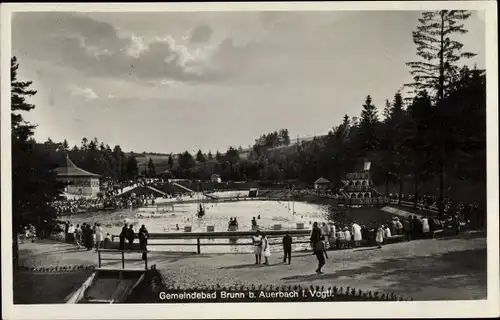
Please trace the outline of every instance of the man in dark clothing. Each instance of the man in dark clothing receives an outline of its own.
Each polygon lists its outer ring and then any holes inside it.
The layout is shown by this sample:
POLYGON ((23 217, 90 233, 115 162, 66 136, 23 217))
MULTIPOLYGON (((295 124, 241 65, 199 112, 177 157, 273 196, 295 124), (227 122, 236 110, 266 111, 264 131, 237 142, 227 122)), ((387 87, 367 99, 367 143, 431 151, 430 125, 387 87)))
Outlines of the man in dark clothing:
POLYGON ((411 241, 411 235, 413 222, 412 220, 412 216, 408 216, 404 221, 404 226, 403 224, 405 239, 407 241, 411 241))
POLYGON ((287 232, 285 236, 283 238, 283 244, 284 256, 283 261, 285 264, 286 260, 288 260, 288 264, 291 264, 291 257, 292 245, 293 241, 291 236, 290 236, 288 232, 287 232))
POLYGON ((128 244, 128 249, 131 250, 133 249, 133 243, 135 239, 135 233, 133 229, 133 225, 131 224, 129 227, 128 231, 127 229, 127 238, 129 245, 128 244))
POLYGON ((119 236, 120 244, 119 243, 119 248, 120 250, 124 250, 125 248, 125 239, 127 236, 128 231, 127 226, 127 224, 125 224, 122 228, 121 232, 119 236))
MULTIPOLYGON (((138 237, 139 237, 140 250, 148 251, 147 250, 147 239, 149 238, 149 234, 145 226, 146 225, 142 225, 139 231, 138 237)), ((143 260, 146 260, 147 254, 146 252, 143 252, 142 257, 143 260)))
POLYGON ((413 229, 412 227, 413 233, 413 238, 416 239, 420 238, 422 233, 422 225, 420 219, 415 216, 413 218, 413 229))
POLYGON ((318 226, 317 222, 314 222, 310 239, 310 242, 313 249, 313 254, 315 254, 316 243, 319 241, 320 241, 321 235, 321 230, 318 226))
POLYGON ((92 250, 93 244, 93 232, 90 226, 90 225, 87 224, 86 229, 86 246, 87 250, 92 250))
POLYGON ((68 239, 68 235, 69 225, 70 225, 69 221, 67 221, 64 223, 65 229, 64 228, 65 232, 65 242, 69 242, 68 239))

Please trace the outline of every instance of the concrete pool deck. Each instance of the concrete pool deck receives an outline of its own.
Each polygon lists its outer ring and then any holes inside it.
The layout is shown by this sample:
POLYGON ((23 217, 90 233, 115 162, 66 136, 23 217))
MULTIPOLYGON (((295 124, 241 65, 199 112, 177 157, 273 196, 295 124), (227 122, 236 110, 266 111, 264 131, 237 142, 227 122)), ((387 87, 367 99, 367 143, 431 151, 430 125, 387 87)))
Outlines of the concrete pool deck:
MULTIPOLYGON (((282 252, 273 252, 269 266, 255 265, 253 254, 204 254, 198 255, 190 253, 151 253, 148 264, 155 264, 162 274, 167 284, 184 287, 218 284, 222 286, 244 285, 323 285, 348 286, 358 289, 391 292, 418 300, 454 300, 485 299, 487 279, 486 260, 486 238, 481 235, 462 235, 458 237, 423 240, 387 245, 380 249, 374 248, 363 248, 328 252, 329 256, 322 275, 315 274, 316 258, 309 252, 297 252, 293 254, 291 265, 281 264, 282 252)), ((97 265, 97 254, 93 251, 80 250, 71 245, 47 241, 43 242, 20 244, 20 266, 33 267, 82 264, 97 265)), ((143 262, 127 262, 128 267, 141 267, 143 262)), ((102 265, 106 267, 119 265, 119 262, 102 265)))

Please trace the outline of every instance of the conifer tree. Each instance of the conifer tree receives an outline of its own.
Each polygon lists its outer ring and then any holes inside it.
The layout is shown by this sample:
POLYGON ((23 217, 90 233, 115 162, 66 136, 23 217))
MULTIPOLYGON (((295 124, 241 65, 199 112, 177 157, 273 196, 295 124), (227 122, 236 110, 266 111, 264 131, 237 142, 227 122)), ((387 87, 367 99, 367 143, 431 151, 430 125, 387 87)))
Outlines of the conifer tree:
MULTIPOLYGON (((451 90, 460 73, 460 59, 473 57, 477 54, 462 51, 464 45, 456 39, 455 35, 462 35, 468 32, 464 27, 464 21, 470 18, 471 12, 463 10, 440 10, 436 11, 424 12, 418 20, 419 24, 413 34, 413 41, 417 47, 417 55, 420 59, 416 61, 407 62, 406 65, 410 67, 410 72, 413 77, 413 82, 405 86, 415 89, 413 93, 425 90, 431 93, 431 97, 438 111, 436 113, 437 117, 443 114, 442 103, 451 90)), ((445 166, 446 159, 444 134, 437 134, 441 141, 436 141, 440 147, 439 156, 440 193, 439 210, 443 213, 445 166)), ((438 126, 434 130, 444 130, 443 126, 438 126)))

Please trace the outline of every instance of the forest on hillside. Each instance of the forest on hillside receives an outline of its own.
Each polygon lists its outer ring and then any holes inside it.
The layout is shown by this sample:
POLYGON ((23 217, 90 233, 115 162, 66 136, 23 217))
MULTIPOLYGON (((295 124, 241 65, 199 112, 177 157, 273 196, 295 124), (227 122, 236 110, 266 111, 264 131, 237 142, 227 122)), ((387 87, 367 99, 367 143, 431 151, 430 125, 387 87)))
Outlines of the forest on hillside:
POLYGON ((443 10, 423 13, 413 37, 418 59, 405 63, 413 78, 412 83, 402 85, 410 92, 395 92, 393 97, 388 97, 384 106, 375 106, 368 92, 359 98, 362 111, 358 117, 346 115, 341 119, 332 121, 332 128, 327 135, 298 143, 292 143, 287 129, 283 128, 256 138, 253 148, 245 157, 241 157, 242 148, 232 146, 222 152, 198 151, 195 155, 188 152, 155 157, 137 153, 124 153, 120 146, 110 146, 96 138, 83 138, 80 146, 69 146, 67 142, 35 141, 33 137, 35 126, 25 121, 21 115, 35 108, 25 99, 37 93, 30 89, 31 81, 23 82, 16 79, 19 66, 15 56, 12 60, 12 147, 14 209, 18 212, 51 211, 45 204, 58 197, 61 186, 56 182, 54 169, 63 163, 66 153, 80 168, 119 181, 135 179, 140 175, 154 176, 167 170, 176 178, 207 179, 214 173, 220 174, 223 180, 259 180, 274 181, 295 180, 310 183, 320 177, 327 178, 339 187, 341 178, 345 173, 359 170, 357 166, 365 160, 372 161, 372 179, 381 192, 397 191, 421 193, 426 192, 438 193, 441 198, 454 194, 477 197, 477 201, 485 204, 486 192, 486 81, 485 70, 467 66, 463 61, 475 55, 466 51, 454 35, 466 33, 462 22, 470 17, 470 12, 458 10, 443 10))

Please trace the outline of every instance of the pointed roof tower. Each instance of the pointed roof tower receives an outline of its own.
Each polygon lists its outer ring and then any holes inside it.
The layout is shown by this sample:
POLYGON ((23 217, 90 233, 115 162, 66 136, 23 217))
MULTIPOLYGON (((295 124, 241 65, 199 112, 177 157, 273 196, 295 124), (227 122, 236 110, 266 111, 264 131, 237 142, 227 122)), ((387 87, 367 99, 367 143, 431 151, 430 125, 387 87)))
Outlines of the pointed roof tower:
POLYGON ((78 167, 72 162, 67 154, 66 153, 65 166, 57 168, 58 176, 65 177, 100 177, 99 175, 92 173, 89 172, 78 167))

